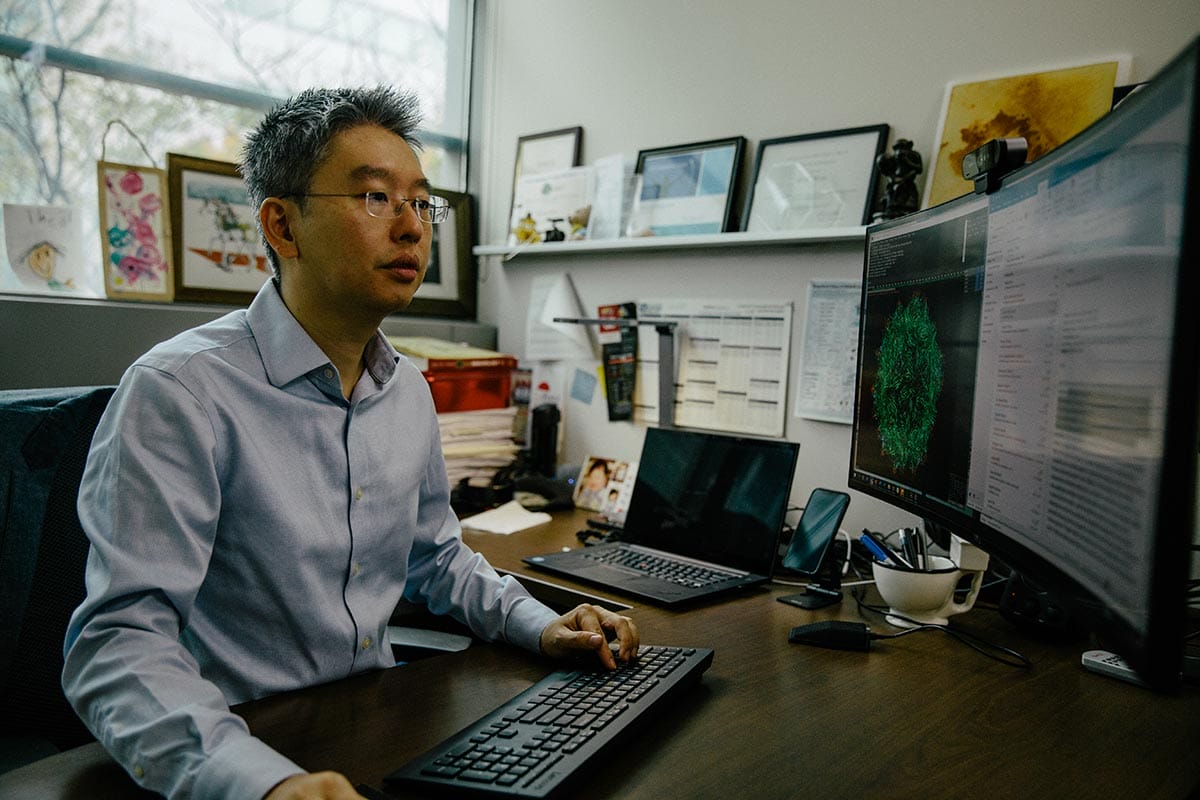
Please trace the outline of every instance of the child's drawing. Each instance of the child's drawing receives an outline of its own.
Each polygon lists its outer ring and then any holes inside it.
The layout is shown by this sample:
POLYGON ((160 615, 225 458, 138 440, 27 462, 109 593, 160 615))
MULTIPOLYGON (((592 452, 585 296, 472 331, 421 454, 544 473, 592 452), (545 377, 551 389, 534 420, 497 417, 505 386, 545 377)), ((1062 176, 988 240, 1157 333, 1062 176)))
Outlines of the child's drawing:
POLYGON ((164 173, 158 169, 105 163, 99 166, 101 199, 101 232, 105 256, 106 288, 109 296, 170 300, 173 290, 170 263, 170 246, 165 224, 164 173))
POLYGON ((180 207, 182 245, 178 248, 181 270, 181 292, 210 291, 252 293, 258 290, 271 273, 255 220, 255 210, 250 207, 246 187, 233 164, 169 154, 168 159, 173 181, 178 177, 178 183, 171 186, 180 207))
POLYGON ((64 207, 4 204, 5 244, 9 265, 20 283, 21 290, 43 293, 92 294, 87 290, 79 236, 79 225, 74 209, 64 207))

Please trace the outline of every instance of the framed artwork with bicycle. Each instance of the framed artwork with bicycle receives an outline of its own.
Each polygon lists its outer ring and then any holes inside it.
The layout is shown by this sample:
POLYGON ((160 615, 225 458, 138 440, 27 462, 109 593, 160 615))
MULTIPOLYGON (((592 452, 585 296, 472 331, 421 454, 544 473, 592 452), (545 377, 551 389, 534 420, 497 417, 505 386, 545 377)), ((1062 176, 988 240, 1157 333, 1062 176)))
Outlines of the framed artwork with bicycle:
POLYGON ((256 222, 256 210, 249 207, 246 187, 234 163, 167 153, 167 167, 174 250, 175 276, 174 300, 246 305, 271 274, 256 222))

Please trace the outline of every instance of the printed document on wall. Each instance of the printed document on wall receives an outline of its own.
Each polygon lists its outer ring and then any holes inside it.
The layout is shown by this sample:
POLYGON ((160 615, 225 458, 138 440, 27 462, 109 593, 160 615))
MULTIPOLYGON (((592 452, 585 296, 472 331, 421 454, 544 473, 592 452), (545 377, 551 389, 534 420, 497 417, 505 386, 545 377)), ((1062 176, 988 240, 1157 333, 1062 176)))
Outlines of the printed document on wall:
MULTIPOLYGON (((692 299, 663 299, 638 302, 639 320, 671 320, 677 323, 675 338, 675 424, 680 426, 767 436, 783 436, 785 426, 787 375, 789 361, 793 304, 764 300, 727 301, 692 299)), ((639 326, 638 372, 635 391, 635 419, 648 422, 658 422, 658 334, 653 326, 639 326)))
POLYGON ((598 357, 593 341, 595 334, 588 326, 554 322, 555 318, 578 318, 584 316, 577 292, 569 274, 536 276, 531 284, 526 323, 526 344, 524 359, 528 361, 544 361, 590 359, 598 357))
POLYGON ((809 287, 794 411, 795 416, 825 421, 850 424, 852 420, 861 297, 861 283, 846 281, 811 281, 809 287))

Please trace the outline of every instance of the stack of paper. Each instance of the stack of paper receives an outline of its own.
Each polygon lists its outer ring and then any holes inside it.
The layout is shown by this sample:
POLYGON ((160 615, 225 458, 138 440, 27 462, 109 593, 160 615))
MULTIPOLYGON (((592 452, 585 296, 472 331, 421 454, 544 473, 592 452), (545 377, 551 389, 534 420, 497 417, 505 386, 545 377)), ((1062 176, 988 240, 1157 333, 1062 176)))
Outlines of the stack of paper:
POLYGON ((462 527, 492 533, 509 534, 548 522, 552 519, 548 513, 527 511, 516 499, 498 507, 467 518, 462 521, 462 527))
POLYGON ((513 423, 517 408, 508 408, 438 413, 438 419, 449 481, 452 488, 466 477, 471 485, 489 485, 496 472, 514 462, 520 449, 513 439, 513 423))

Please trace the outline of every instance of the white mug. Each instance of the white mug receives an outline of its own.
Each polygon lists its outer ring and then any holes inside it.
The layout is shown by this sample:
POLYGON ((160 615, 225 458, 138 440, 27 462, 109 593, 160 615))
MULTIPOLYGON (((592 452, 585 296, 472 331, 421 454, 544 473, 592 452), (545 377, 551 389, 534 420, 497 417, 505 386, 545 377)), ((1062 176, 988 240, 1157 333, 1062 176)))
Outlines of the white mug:
POLYGON ((888 622, 899 627, 913 627, 918 624, 948 624, 948 617, 971 610, 977 598, 986 567, 968 570, 961 569, 948 558, 941 556, 927 556, 926 561, 927 569, 919 571, 901 568, 875 561, 872 565, 876 586, 882 598, 889 606, 888 622), (962 576, 972 574, 970 590, 963 602, 954 602, 954 591, 962 576))

